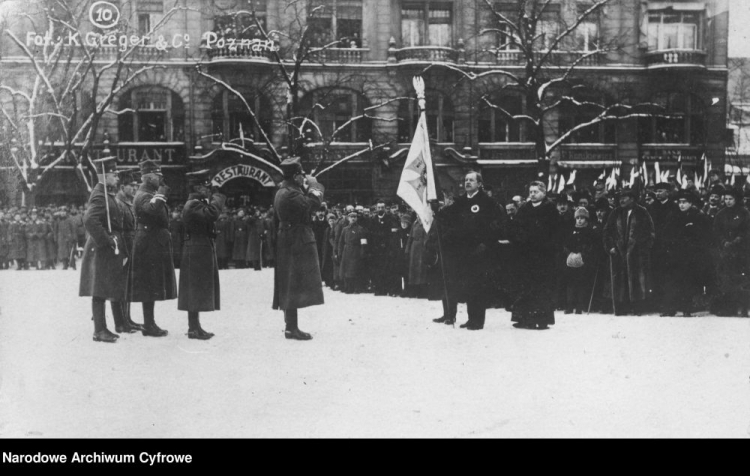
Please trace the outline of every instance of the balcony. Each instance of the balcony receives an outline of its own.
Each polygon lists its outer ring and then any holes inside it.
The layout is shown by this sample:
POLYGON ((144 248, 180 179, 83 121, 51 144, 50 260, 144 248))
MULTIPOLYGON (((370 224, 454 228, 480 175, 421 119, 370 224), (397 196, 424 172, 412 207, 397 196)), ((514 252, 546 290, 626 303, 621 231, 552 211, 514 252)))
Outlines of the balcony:
POLYGON ((416 47, 408 47, 400 49, 389 48, 389 60, 394 57, 396 62, 400 63, 409 62, 435 62, 458 63, 459 59, 459 50, 447 47, 429 46, 418 46, 416 47))
POLYGON ((368 60, 369 50, 368 48, 328 48, 323 50, 312 53, 310 57, 313 62, 325 63, 348 64, 354 64, 361 63, 368 60))
POLYGON ((266 50, 249 47, 241 47, 237 46, 229 47, 226 46, 221 48, 215 47, 208 48, 202 47, 210 61, 223 62, 268 62, 273 56, 273 52, 266 50))
POLYGON ((646 67, 649 69, 672 68, 696 68, 701 69, 705 68, 706 51, 697 50, 679 50, 674 49, 668 50, 651 51, 646 53, 646 67))
MULTIPOLYGON (((587 56, 587 52, 565 51, 552 51, 545 61, 544 66, 569 66, 577 62, 577 66, 583 67, 600 65, 602 55, 598 53, 587 56)), ((498 51, 494 56, 495 64, 506 66, 525 66, 527 58, 521 51, 498 51)), ((538 65, 547 52, 534 52, 534 62, 538 65)))

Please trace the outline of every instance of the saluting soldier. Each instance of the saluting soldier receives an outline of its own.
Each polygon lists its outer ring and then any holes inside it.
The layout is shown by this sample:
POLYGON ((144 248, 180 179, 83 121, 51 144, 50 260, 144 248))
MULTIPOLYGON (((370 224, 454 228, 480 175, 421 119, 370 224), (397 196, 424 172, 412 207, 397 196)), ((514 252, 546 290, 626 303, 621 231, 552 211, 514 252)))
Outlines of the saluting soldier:
POLYGON ((313 176, 305 176, 299 157, 285 159, 281 164, 284 179, 274 199, 275 219, 277 223, 277 260, 274 272, 274 290, 273 309, 280 309, 284 311, 286 325, 285 339, 308 340, 313 336, 300 330, 298 326, 298 309, 324 303, 321 277, 314 234, 311 228, 311 213, 321 206, 324 188, 313 176))
POLYGON ((169 209, 165 200, 169 190, 166 184, 159 164, 149 159, 139 163, 142 183, 135 197, 134 206, 136 221, 136 232, 134 240, 132 262, 129 273, 128 286, 128 298, 130 302, 141 302, 143 307, 144 321, 143 336, 165 337, 169 333, 156 325, 154 311, 156 301, 177 299, 177 290, 173 260, 171 238, 169 231, 169 209))
POLYGON ((179 288, 178 309, 188 312, 188 337, 192 339, 207 340, 215 335, 206 331, 200 325, 200 312, 210 312, 220 309, 220 286, 217 257, 214 241, 216 234, 215 224, 219 217, 227 198, 221 193, 211 193, 208 169, 188 174, 193 191, 189 196, 182 212, 182 221, 184 225, 184 240, 182 252, 179 288))
POLYGON ((105 317, 105 301, 109 300, 116 325, 122 322, 122 302, 125 296, 127 271, 125 265, 128 253, 123 244, 122 232, 123 220, 122 212, 115 199, 115 192, 119 180, 116 171, 116 159, 112 157, 95 161, 99 175, 99 182, 93 189, 88 202, 89 206, 84 216, 84 224, 88 237, 84 247, 79 292, 79 296, 91 296, 94 327, 93 341, 114 343, 119 336, 108 330, 105 317))

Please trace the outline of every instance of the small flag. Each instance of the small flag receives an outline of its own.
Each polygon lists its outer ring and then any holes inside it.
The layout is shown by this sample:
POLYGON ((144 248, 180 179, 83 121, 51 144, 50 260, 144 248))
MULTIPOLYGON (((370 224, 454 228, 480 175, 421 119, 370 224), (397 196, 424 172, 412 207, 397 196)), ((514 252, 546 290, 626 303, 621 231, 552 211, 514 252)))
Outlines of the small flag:
POLYGON ((662 180, 662 176, 661 174, 659 162, 658 161, 654 163, 655 174, 655 178, 657 182, 661 182, 662 180))
POLYGON ((576 170, 574 169, 571 173, 567 181, 568 186, 569 185, 574 184, 576 176, 576 170))

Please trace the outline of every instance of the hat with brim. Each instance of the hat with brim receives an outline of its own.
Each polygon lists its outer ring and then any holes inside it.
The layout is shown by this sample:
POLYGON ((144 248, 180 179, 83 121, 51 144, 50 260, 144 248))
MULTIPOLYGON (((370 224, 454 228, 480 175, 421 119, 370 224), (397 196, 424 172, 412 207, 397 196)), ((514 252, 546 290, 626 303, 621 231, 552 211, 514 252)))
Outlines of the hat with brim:
POLYGON ((293 178, 296 174, 300 173, 304 173, 303 168, 300 157, 290 157, 281 162, 280 167, 284 176, 284 178, 288 179, 293 178))
POLYGON ((93 160, 96 170, 97 174, 103 174, 117 173, 117 166, 116 157, 112 156, 99 159, 93 160))
POLYGON ((140 172, 142 175, 151 174, 162 174, 161 166, 158 162, 151 160, 145 160, 139 163, 140 172))
POLYGON ((656 191, 663 190, 668 191, 672 189, 672 185, 668 183, 662 182, 658 182, 660 183, 655 184, 654 189, 656 191))

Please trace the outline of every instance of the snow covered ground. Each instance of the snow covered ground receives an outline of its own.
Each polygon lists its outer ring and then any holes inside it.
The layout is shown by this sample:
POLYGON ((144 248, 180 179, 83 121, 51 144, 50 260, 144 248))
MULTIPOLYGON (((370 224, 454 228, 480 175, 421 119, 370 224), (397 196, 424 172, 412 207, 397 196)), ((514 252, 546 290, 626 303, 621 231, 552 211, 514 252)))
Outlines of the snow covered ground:
MULTIPOLYGON (((156 303, 157 324, 170 332, 166 338, 147 338, 137 334, 123 335, 116 344, 93 343, 90 298, 78 298, 78 271, 0 271, 0 437, 622 437, 748 437, 750 433, 750 319, 705 317, 676 318, 557 314, 557 324, 545 332, 513 329, 507 312, 489 309, 485 330, 474 332, 430 322, 442 314, 439 303, 412 299, 343 294, 325 289, 326 305, 300 310, 300 327, 315 337, 307 343, 283 339, 283 314, 270 309, 273 270, 222 270, 222 311, 201 315, 204 328, 217 334, 211 341, 188 340, 186 314, 176 310, 176 301, 156 303)), ((142 323, 140 305, 135 306, 133 318, 142 323)), ((465 306, 460 305, 458 322, 466 321, 465 306)), ((108 325, 113 328, 109 307, 108 325)))

